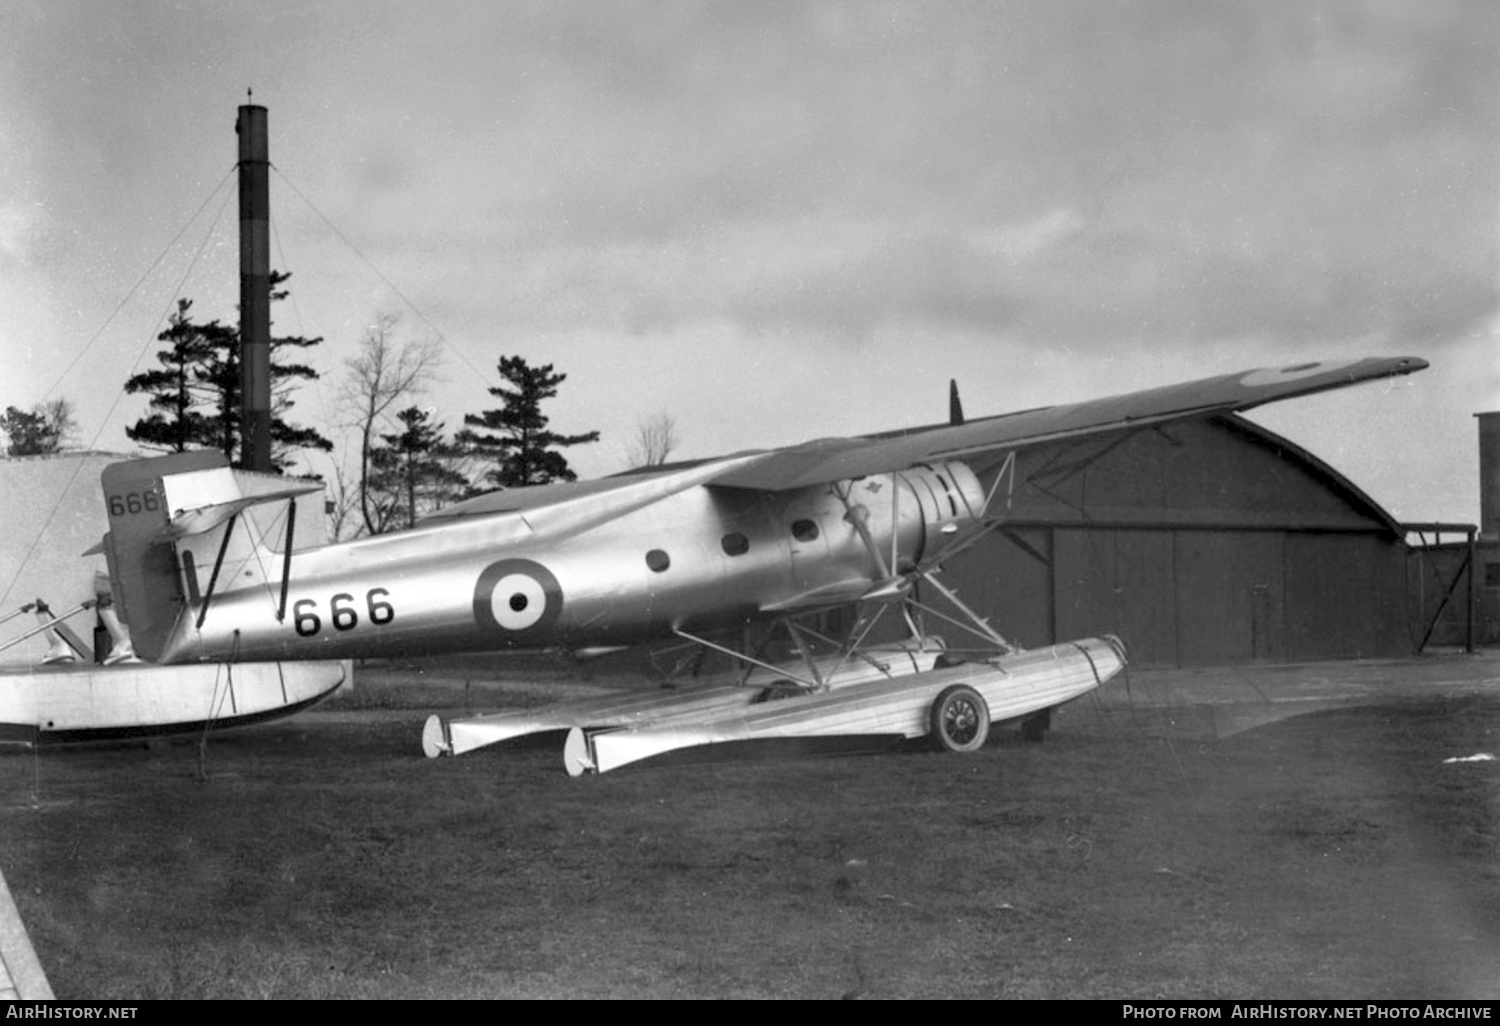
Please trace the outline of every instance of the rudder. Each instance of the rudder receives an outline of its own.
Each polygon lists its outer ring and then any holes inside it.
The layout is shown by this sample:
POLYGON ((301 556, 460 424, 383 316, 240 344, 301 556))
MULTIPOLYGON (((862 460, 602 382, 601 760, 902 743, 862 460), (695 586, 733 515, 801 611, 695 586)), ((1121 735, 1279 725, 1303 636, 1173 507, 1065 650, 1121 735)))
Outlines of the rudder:
POLYGON ((162 478, 171 475, 228 467, 227 460, 217 451, 201 450, 111 464, 100 475, 110 530, 104 544, 115 602, 129 628, 133 646, 140 656, 156 662, 185 606, 183 586, 170 533, 170 512, 162 478))

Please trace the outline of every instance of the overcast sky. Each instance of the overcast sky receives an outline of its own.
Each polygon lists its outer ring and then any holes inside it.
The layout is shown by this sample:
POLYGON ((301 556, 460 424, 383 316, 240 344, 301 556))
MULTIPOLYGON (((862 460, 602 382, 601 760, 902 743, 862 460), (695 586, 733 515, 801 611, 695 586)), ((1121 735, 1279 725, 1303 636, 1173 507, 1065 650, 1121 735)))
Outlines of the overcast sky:
POLYGON ((443 383, 424 399, 452 431, 466 413, 491 408, 498 357, 515 352, 569 374, 550 412, 559 431, 602 430, 604 441, 569 454, 584 477, 620 470, 638 418, 665 410, 676 416, 683 458, 942 420, 951 376, 975 416, 1247 368, 1353 355, 1418 354, 1434 366, 1409 380, 1290 402, 1256 418, 1314 451, 1402 519, 1477 520, 1476 411, 1499 409, 1500 5, 1492 2, 1204 2, 766 3, 225 2, 0 0, 0 407, 66 396, 80 407, 83 445, 120 452, 145 401, 119 395, 125 378, 150 364, 165 317, 181 293, 202 317, 237 318, 236 111, 250 86, 269 112, 274 267, 292 271, 293 300, 277 307, 276 332, 325 337, 311 359, 325 379, 300 391, 293 417, 339 437, 331 401, 357 339, 380 312, 401 312, 403 334, 444 338, 443 383))

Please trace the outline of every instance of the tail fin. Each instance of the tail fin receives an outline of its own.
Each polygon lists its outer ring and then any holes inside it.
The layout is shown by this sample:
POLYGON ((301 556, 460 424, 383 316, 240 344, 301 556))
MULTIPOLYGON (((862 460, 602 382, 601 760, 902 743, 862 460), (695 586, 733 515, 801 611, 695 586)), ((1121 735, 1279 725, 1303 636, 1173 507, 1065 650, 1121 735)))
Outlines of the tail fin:
POLYGON ((319 486, 300 486, 246 497, 222 453, 204 450, 112 464, 100 475, 111 529, 104 544, 115 599, 137 655, 158 662, 183 619, 209 599, 222 570, 228 566, 242 585, 245 573, 269 583, 271 560, 252 522, 238 515, 252 505, 315 491, 319 486))
POLYGON ((169 475, 199 472, 228 465, 224 457, 216 452, 196 451, 113 464, 103 469, 101 480, 110 529, 104 544, 116 604, 130 631, 132 643, 139 655, 152 660, 158 657, 185 606, 183 585, 173 545, 167 532, 171 520, 162 480, 169 475))

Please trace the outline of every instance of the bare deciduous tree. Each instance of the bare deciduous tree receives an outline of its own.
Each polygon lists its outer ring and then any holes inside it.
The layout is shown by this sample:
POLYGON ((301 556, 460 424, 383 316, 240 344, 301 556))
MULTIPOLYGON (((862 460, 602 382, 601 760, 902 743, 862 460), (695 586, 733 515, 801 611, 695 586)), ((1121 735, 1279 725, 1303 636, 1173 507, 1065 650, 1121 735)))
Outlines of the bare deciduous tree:
POLYGON ((675 418, 664 411, 659 411, 655 414, 638 419, 636 434, 628 449, 629 468, 661 466, 666 463, 669 455, 680 443, 675 424, 675 418))
MULTIPOLYGON (((325 507, 327 511, 329 540, 334 542, 346 540, 346 530, 350 530, 358 511, 358 489, 343 461, 333 461, 331 479, 325 480, 325 507)), ((358 536, 359 528, 355 525, 352 533, 358 536)))
POLYGON ((436 339, 402 343, 395 337, 400 315, 386 313, 379 316, 360 341, 358 355, 346 361, 347 375, 340 394, 341 407, 350 412, 351 420, 344 425, 358 432, 360 449, 359 508, 365 531, 373 534, 382 519, 371 506, 371 499, 366 482, 370 474, 370 455, 381 430, 394 426, 396 412, 408 407, 433 379, 442 351, 436 339))

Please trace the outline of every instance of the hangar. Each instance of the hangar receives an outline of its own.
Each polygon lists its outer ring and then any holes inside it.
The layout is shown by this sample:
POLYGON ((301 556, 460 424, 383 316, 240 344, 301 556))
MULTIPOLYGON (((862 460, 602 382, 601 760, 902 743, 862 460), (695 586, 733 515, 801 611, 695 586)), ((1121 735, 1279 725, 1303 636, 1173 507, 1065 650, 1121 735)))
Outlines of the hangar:
POLYGON ((1014 505, 1006 528, 985 538, 973 553, 952 561, 945 576, 968 604, 989 617, 1005 636, 1026 648, 1105 632, 1120 635, 1138 668, 1408 656, 1421 648, 1409 598, 1407 530, 1351 482, 1307 451, 1244 418, 1228 415, 1140 431, 1087 451, 1064 445, 1028 450, 1015 465, 1014 505))

